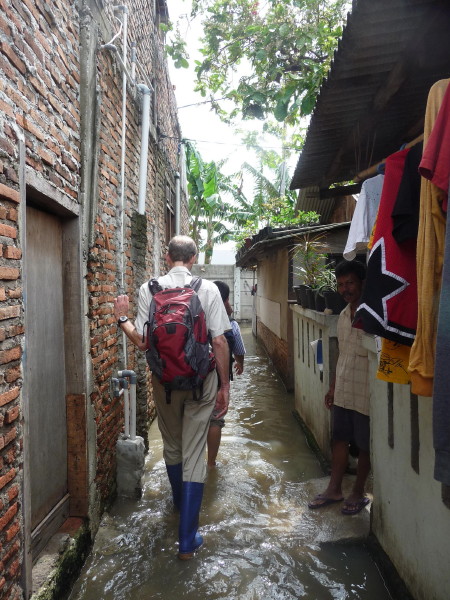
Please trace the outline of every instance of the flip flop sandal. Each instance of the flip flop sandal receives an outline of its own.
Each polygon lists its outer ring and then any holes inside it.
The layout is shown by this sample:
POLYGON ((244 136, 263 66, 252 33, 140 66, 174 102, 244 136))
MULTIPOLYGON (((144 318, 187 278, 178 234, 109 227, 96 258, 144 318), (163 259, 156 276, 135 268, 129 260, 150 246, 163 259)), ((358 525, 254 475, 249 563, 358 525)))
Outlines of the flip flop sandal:
POLYGON ((315 497, 313 501, 308 503, 308 508, 311 509, 315 509, 325 507, 325 506, 343 501, 343 498, 338 499, 328 498, 324 496, 320 495, 319 495, 315 497), (319 500, 322 502, 315 502, 319 500))
POLYGON ((360 500, 356 502, 345 503, 341 510, 342 514, 347 515, 354 515, 359 513, 366 506, 370 503, 370 498, 365 497, 360 500))

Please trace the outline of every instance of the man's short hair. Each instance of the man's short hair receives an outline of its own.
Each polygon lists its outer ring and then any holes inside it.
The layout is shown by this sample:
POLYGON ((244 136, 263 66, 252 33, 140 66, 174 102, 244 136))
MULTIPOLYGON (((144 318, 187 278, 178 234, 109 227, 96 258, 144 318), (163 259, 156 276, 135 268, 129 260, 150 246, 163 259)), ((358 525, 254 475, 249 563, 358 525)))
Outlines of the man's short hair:
POLYGON ((213 282, 218 288, 223 302, 226 302, 229 298, 230 293, 230 289, 228 285, 224 282, 219 280, 213 282))
POLYGON ((193 239, 188 236, 179 235, 172 238, 169 243, 168 248, 168 253, 170 257, 173 262, 181 261, 184 263, 188 263, 197 253, 197 247, 193 239))
POLYGON ((357 260, 348 261, 344 260, 337 264, 335 268, 335 272, 336 278, 351 274, 355 274, 361 281, 365 280, 366 274, 366 269, 365 265, 361 262, 357 260))

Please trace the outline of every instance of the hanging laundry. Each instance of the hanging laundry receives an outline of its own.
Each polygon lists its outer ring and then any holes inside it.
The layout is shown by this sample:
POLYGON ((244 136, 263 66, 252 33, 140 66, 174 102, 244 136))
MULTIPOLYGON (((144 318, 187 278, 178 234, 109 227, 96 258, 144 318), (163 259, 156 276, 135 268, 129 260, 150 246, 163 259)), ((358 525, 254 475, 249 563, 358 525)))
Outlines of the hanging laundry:
POLYGON ((361 190, 352 219, 345 249, 343 255, 346 260, 353 260, 358 252, 366 251, 372 230, 375 222, 380 200, 384 178, 381 174, 364 181, 361 190))
MULTIPOLYGON (((445 225, 445 213, 442 208, 445 203, 447 193, 427 179, 422 178, 421 184, 419 226, 417 245, 417 265, 418 311, 417 334, 411 350, 409 368, 411 375, 411 388, 413 393, 424 396, 432 396, 438 311, 444 251, 445 225)), ((440 126, 444 126, 448 138, 449 130, 448 121, 450 116, 449 79, 439 81, 432 86, 429 93, 425 117, 424 136, 424 150, 425 162, 420 168, 436 173, 436 166, 440 164, 442 156, 439 151, 433 150, 430 155, 441 157, 433 168, 434 161, 429 161, 428 141, 431 139, 433 143, 441 136, 437 133, 431 138, 432 133, 442 106, 444 113, 443 120, 439 119, 440 126)), ((442 173, 439 166, 437 172, 442 173)))
MULTIPOLYGON (((436 348, 436 359, 434 373, 433 400, 433 444, 435 451, 435 457, 434 478, 450 487, 450 400, 449 396, 450 382, 450 371, 448 362, 448 354, 450 346, 450 304, 448 300, 450 296, 450 230, 447 225, 441 294, 439 311, 436 348)), ((447 220, 450 218, 447 211, 447 220)))
POLYGON ((379 358, 379 364, 376 376, 378 379, 392 383, 407 384, 410 382, 410 375, 408 369, 409 360, 411 347, 403 344, 382 338, 381 350, 379 358))
POLYGON ((420 197, 420 193, 421 179, 418 168, 423 154, 423 143, 420 142, 411 148, 406 158, 404 170, 398 193, 392 212, 392 223, 393 227, 392 234, 397 243, 401 244, 407 240, 417 239, 419 223, 420 197))
MULTIPOLYGON (((415 168, 407 160, 412 148, 406 148, 386 158, 385 178, 367 268, 367 275, 361 302, 355 314, 354 326, 397 343, 411 346, 414 340, 417 317, 417 297, 415 252, 416 239, 408 239, 398 243, 393 234, 393 221, 392 214, 402 189, 408 187, 403 182, 415 168)), ((416 171, 421 153, 413 152, 412 157, 416 156, 416 171)))
POLYGON ((443 210, 447 212, 448 192, 450 173, 450 86, 447 85, 447 89, 443 99, 434 125, 426 146, 420 165, 419 170, 421 175, 443 191, 445 192, 445 200, 443 200, 443 210))

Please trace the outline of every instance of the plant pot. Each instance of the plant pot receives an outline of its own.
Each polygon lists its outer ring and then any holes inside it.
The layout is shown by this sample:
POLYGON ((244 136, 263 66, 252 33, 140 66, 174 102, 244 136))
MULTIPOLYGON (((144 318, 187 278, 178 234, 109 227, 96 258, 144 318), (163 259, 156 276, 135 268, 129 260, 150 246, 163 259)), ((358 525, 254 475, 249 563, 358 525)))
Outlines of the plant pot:
POLYGON ((307 308, 308 306, 307 291, 309 288, 309 286, 305 284, 301 284, 298 286, 298 292, 300 300, 300 303, 303 308, 307 308))
POLYGON ((342 297, 337 291, 324 291, 323 294, 325 300, 326 308, 333 310, 333 314, 339 314, 345 308, 347 304, 342 297))
POLYGON ((301 305, 302 303, 301 301, 300 286, 293 286, 294 294, 295 292, 296 300, 297 304, 301 305))
POLYGON ((320 292, 316 290, 315 295, 315 310, 319 312, 323 312, 324 311, 326 307, 325 300, 324 296, 320 292))
POLYGON ((310 309, 315 310, 315 291, 312 289, 308 287, 306 291, 306 305, 303 307, 310 309))

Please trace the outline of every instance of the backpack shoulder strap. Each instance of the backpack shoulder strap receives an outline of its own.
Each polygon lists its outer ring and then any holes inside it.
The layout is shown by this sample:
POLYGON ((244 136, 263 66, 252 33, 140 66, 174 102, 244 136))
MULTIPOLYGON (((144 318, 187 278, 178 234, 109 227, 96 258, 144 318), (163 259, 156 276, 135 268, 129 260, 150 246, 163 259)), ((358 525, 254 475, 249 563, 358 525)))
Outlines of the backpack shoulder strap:
POLYGON ((163 289, 160 284, 156 278, 152 278, 148 283, 150 291, 153 296, 157 293, 161 291, 163 289))
POLYGON ((191 287, 197 294, 202 282, 202 278, 197 276, 194 276, 191 281, 189 285, 190 289, 191 287))

